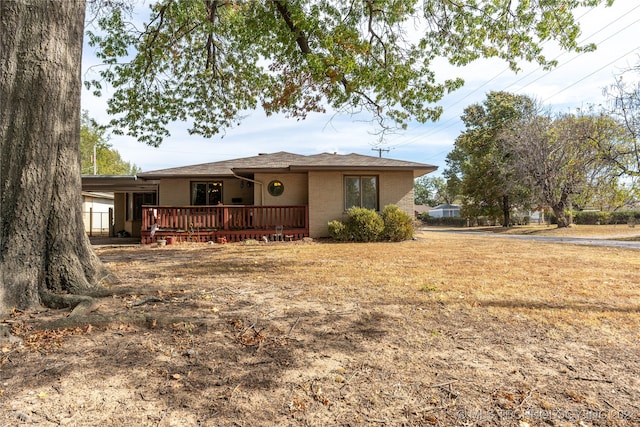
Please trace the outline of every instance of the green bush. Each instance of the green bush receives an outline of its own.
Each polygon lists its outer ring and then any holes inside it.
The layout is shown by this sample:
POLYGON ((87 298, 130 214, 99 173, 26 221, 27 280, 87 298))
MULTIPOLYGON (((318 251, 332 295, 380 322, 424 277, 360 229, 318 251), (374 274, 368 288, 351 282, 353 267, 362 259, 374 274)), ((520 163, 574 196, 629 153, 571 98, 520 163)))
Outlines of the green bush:
POLYGON ((600 225, 609 224, 610 220, 610 213, 601 211, 578 211, 573 213, 573 221, 575 224, 590 225, 594 225, 598 224, 600 225))
POLYGON ((390 205, 383 209, 382 216, 373 210, 355 207, 351 208, 347 211, 347 218, 345 221, 333 220, 328 223, 329 234, 333 239, 343 241, 371 242, 372 241, 387 240, 398 241, 411 239, 414 234, 411 217, 394 205, 390 205))
POLYGON ((640 211, 617 211, 615 212, 611 212, 610 221, 611 224, 627 224, 632 223, 634 224, 640 222, 640 211))
MULTIPOLYGON (((640 221, 640 211, 617 211, 613 212, 599 211, 572 211, 572 215, 573 223, 581 225, 597 225, 620 224, 625 224, 634 223, 640 221)), ((547 217, 551 224, 557 224, 557 220, 553 212, 549 212, 547 217)))
POLYGON ((382 218, 374 210, 357 207, 352 207, 347 211, 348 219, 346 223, 346 227, 353 240, 361 242, 368 242, 378 240, 384 229, 384 224, 382 218))
POLYGON ((336 220, 328 222, 328 227, 330 238, 341 241, 350 240, 350 237, 347 231, 347 227, 343 222, 336 220))
POLYGON ((578 211, 573 213, 574 222, 577 224, 588 225, 594 225, 598 224, 602 225, 609 224, 626 224, 640 220, 640 211, 617 211, 613 212, 597 211, 578 211))
POLYGON ((393 205, 389 205, 384 207, 382 214, 382 219, 384 224, 384 228, 382 234, 382 238, 386 240, 397 241, 402 241, 411 239, 414 235, 414 231, 411 217, 403 211, 399 210, 397 206, 393 205))

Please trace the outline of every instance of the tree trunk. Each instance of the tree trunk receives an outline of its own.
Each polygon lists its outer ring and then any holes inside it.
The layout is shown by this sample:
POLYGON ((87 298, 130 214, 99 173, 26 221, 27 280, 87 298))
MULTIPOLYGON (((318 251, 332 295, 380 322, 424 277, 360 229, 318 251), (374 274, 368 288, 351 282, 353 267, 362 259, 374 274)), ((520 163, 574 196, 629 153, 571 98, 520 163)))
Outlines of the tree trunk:
POLYGON ((552 209, 555 215, 557 220, 557 224, 558 228, 563 228, 571 226, 571 217, 568 213, 569 204, 565 195, 559 201, 551 206, 552 209))
POLYGON ((510 207, 509 196, 507 195, 503 195, 502 200, 503 223, 503 227, 509 227, 510 225, 510 207))
POLYGON ((30 308, 40 305, 44 297, 52 292, 81 294, 95 289, 108 273, 93 251, 84 230, 81 210, 80 135, 81 60, 85 5, 83 0, 64 1, 26 0, 1 0, 0 5, 0 135, 0 179, 2 194, 0 209, 0 317, 13 307, 30 308))

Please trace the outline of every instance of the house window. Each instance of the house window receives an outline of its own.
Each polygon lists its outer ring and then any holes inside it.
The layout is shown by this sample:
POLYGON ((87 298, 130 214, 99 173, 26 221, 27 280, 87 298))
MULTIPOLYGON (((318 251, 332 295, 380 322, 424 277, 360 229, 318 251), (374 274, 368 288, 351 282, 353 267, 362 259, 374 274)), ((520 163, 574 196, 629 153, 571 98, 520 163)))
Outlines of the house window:
POLYGON ((378 211, 378 176, 345 176, 344 181, 345 207, 345 211, 352 207, 361 207, 378 211))
POLYGON ((278 180, 273 180, 275 181, 271 181, 268 185, 268 190, 269 194, 275 197, 282 195, 284 191, 284 186, 282 182, 278 180))
POLYGON ((142 220, 142 205, 156 205, 156 193, 152 192, 148 193, 127 193, 127 220, 140 221, 142 220))
POLYGON ((214 205, 221 204, 223 199, 222 196, 222 191, 223 185, 222 181, 216 181, 212 182, 191 182, 191 205, 214 205))

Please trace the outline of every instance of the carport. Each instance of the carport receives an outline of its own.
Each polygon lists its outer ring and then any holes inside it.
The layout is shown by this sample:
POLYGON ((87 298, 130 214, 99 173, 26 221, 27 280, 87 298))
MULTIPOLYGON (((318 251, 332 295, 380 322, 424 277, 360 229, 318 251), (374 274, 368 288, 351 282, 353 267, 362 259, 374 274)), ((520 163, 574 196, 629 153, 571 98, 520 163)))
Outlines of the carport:
POLYGON ((131 236, 140 237, 140 232, 142 221, 142 204, 155 204, 157 200, 158 188, 158 181, 143 179, 133 175, 82 175, 82 191, 106 193, 114 193, 113 222, 110 227, 109 236, 114 237, 119 232, 124 231, 131 236))

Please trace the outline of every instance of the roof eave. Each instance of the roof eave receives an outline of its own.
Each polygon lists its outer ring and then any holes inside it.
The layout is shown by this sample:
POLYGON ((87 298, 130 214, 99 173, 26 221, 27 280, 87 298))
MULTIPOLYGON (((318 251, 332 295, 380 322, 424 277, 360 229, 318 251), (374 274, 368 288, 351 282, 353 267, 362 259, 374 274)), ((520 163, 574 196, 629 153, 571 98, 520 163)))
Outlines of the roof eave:
POLYGON ((403 166, 380 166, 376 167, 371 165, 367 166, 351 166, 346 165, 342 166, 291 166, 290 171, 413 171, 414 177, 418 177, 435 171, 439 168, 437 166, 421 167, 420 168, 403 166))
POLYGON ((82 178, 82 190, 85 191, 111 192, 130 191, 134 191, 155 190, 159 182, 155 180, 138 179, 136 176, 120 176, 90 175, 84 175, 82 178))
POLYGON ((436 166, 432 166, 427 168, 414 169, 414 178, 417 178, 430 173, 434 172, 439 168, 436 166))

